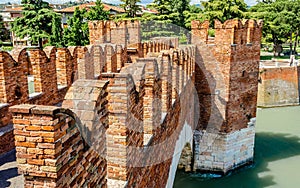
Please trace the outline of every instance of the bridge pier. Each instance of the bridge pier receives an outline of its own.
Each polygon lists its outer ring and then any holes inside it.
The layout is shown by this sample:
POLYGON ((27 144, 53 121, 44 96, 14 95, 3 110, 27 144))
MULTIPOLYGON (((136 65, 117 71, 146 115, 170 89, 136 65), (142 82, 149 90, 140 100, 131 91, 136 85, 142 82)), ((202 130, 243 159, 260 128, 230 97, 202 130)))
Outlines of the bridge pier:
POLYGON ((255 119, 252 119, 247 128, 242 129, 235 132, 227 133, 215 133, 203 131, 196 131, 194 134, 194 141, 195 145, 194 150, 194 170, 198 170, 206 172, 211 172, 224 175, 230 171, 245 165, 253 162, 255 131, 255 119))

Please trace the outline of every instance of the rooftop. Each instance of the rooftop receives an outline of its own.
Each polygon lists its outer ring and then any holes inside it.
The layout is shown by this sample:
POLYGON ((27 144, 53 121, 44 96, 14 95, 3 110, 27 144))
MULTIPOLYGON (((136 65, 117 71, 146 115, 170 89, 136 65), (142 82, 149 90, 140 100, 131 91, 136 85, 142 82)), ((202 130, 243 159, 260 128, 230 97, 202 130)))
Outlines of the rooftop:
MULTIPOLYGON (((79 8, 80 9, 85 9, 89 10, 90 8, 91 7, 96 6, 95 2, 91 2, 89 3, 83 4, 65 8, 66 9, 57 10, 57 12, 66 13, 71 13, 75 12, 75 10, 78 6, 79 8)), ((102 3, 104 7, 105 12, 106 11, 108 11, 112 10, 120 13, 124 13, 125 12, 123 8, 116 6, 111 5, 103 3, 102 3)))

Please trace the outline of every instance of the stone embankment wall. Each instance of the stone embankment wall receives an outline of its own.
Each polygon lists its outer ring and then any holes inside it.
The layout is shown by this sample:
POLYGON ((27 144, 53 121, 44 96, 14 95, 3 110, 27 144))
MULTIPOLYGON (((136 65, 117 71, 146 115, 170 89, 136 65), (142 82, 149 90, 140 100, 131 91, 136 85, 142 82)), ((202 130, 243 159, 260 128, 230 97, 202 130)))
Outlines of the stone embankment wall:
POLYGON ((198 94, 200 107, 200 117, 195 135, 195 159, 194 170, 208 170, 219 171, 225 173, 229 170, 244 164, 253 159, 254 136, 254 127, 250 127, 248 122, 255 121, 251 119, 256 117, 256 110, 260 53, 260 44, 261 38, 262 22, 257 22, 253 20, 247 20, 244 22, 237 20, 229 20, 222 24, 218 21, 215 21, 215 38, 208 38, 209 22, 192 21, 192 43, 197 45, 196 58, 196 73, 195 82, 198 94), (232 135, 241 135, 247 135, 247 137, 237 137, 232 135), (242 132, 248 132, 249 129, 249 134, 242 134, 242 132), (233 153, 240 153, 241 155, 236 155, 233 153), (221 157, 226 155, 227 157, 221 157))
POLYGON ((262 67, 260 69, 259 78, 258 101, 258 106, 263 107, 271 107, 282 106, 295 105, 299 105, 299 66, 289 66, 290 62, 284 63, 269 62, 271 63, 262 63, 262 67))

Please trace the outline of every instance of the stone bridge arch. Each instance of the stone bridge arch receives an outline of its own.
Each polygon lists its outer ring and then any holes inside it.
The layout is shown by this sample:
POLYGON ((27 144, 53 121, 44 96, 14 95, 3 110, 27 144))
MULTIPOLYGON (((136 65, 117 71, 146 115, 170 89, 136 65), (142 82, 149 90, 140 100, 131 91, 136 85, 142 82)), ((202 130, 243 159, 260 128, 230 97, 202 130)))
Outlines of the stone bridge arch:
POLYGON ((185 123, 180 133, 175 145, 175 149, 169 171, 168 175, 168 179, 166 184, 166 188, 173 187, 173 185, 175 178, 176 172, 178 168, 184 167, 186 170, 192 167, 190 161, 186 160, 190 157, 190 160, 193 155, 193 133, 194 131, 191 126, 186 123, 185 123))

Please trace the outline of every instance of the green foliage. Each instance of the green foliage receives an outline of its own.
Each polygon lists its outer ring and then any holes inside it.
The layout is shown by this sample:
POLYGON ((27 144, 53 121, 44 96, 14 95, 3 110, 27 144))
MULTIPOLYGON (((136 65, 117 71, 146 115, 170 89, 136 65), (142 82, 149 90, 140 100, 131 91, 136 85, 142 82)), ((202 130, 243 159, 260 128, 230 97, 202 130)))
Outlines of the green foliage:
POLYGON ((188 43, 188 39, 186 35, 187 34, 181 33, 181 35, 179 37, 179 43, 182 44, 187 44, 188 43))
POLYGON ((208 36, 213 37, 215 37, 215 30, 213 29, 209 29, 208 32, 208 36))
POLYGON ((169 0, 155 0, 150 5, 149 3, 148 8, 154 9, 158 11, 158 14, 143 14, 142 19, 142 34, 143 40, 148 40, 153 37, 157 37, 162 36, 162 37, 169 36, 176 36, 180 38, 181 42, 186 43, 188 40, 188 32, 185 28, 186 24, 187 11, 189 10, 189 0, 181 0, 183 1, 177 0, 173 1, 169 0))
POLYGON ((174 30, 170 29, 171 24, 173 23, 172 18, 172 14, 171 16, 172 10, 171 1, 169 0, 155 0, 150 5, 149 3, 148 8, 154 9, 158 11, 158 15, 154 14, 146 13, 142 15, 142 39, 145 40, 149 40, 153 37, 166 36, 171 36, 175 35, 174 30))
POLYGON ((170 0, 154 0, 152 4, 149 4, 149 7, 152 8, 156 9, 160 15, 167 15, 171 13, 172 7, 172 1, 170 0))
POLYGON ((194 20, 200 20, 205 21, 201 18, 203 18, 202 14, 202 10, 201 8, 194 5, 189 5, 189 9, 185 11, 184 12, 184 18, 185 28, 190 29, 191 27, 191 22, 194 20))
MULTIPOLYGON (((52 35, 57 37, 62 35, 55 32, 60 32, 61 30, 55 27, 60 27, 61 23, 60 22, 60 15, 54 12, 47 2, 40 0, 22 0, 23 10, 22 15, 24 16, 16 18, 12 24, 12 29, 18 37, 23 38, 29 35, 31 42, 38 42, 40 48, 42 45, 42 39, 50 39, 52 35)), ((52 37, 53 44, 55 44, 55 41, 61 41, 60 37, 55 39, 52 37)))
POLYGON ((262 1, 257 4, 250 9, 251 13, 250 14, 251 17, 264 20, 263 34, 265 42, 272 42, 276 46, 280 45, 284 42, 290 42, 290 51, 292 51, 293 45, 295 50, 298 42, 299 31, 300 27, 300 11, 299 13, 300 5, 300 0, 277 0, 273 1, 269 0, 270 1, 262 1))
POLYGON ((162 37, 177 36, 176 33, 177 31, 179 34, 178 30, 178 26, 174 26, 176 25, 172 24, 172 20, 165 19, 165 21, 163 18, 168 16, 162 15, 145 14, 144 13, 141 27, 142 29, 142 40, 149 40, 154 37, 162 37))
POLYGON ((204 19, 207 19, 211 21, 211 22, 216 19, 221 20, 219 21, 223 22, 229 19, 239 18, 243 18, 245 17, 245 13, 247 10, 247 6, 244 0, 210 0, 206 1, 202 1, 201 3, 204 8, 204 19))
POLYGON ((8 30, 6 29, 4 24, 2 15, 0 15, 0 44, 3 42, 8 40, 9 38, 10 40, 10 34, 8 30))
POLYGON ((72 17, 67 20, 68 27, 64 29, 64 34, 63 39, 65 47, 66 46, 83 46, 89 44, 89 35, 88 24, 85 20, 86 10, 84 9, 80 10, 77 6, 72 17))
POLYGON ((68 27, 64 29, 64 33, 63 40, 64 46, 84 46, 89 44, 89 33, 88 24, 87 20, 108 20, 109 18, 109 12, 104 10, 104 7, 101 1, 102 0, 97 0, 96 2, 96 6, 90 7, 90 9, 87 13, 86 9, 81 9, 80 11, 79 7, 76 7, 75 11, 72 17, 67 20, 68 27))
POLYGON ((172 3, 172 10, 173 14, 171 15, 175 16, 173 18, 173 23, 179 26, 184 27, 185 27, 185 11, 189 11, 189 6, 190 0, 173 0, 172 3))
POLYGON ((127 17, 132 18, 136 17, 138 11, 142 10, 141 9, 139 5, 136 3, 140 3, 142 1, 138 0, 121 0, 122 4, 121 2, 121 7, 125 10, 126 14, 127 17))
POLYGON ((63 30, 61 26, 61 17, 56 14, 52 17, 52 24, 51 31, 52 35, 50 35, 49 40, 49 45, 58 47, 62 47, 63 45, 63 30))
POLYGON ((87 12, 87 16, 86 16, 88 20, 108 20, 109 18, 109 12, 104 10, 104 7, 101 1, 102 0, 97 0, 96 2, 96 6, 91 7, 89 11, 87 12))
POLYGON ((11 51, 13 48, 13 46, 2 46, 1 49, 3 51, 11 51))

